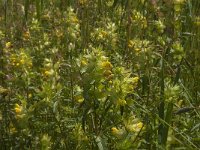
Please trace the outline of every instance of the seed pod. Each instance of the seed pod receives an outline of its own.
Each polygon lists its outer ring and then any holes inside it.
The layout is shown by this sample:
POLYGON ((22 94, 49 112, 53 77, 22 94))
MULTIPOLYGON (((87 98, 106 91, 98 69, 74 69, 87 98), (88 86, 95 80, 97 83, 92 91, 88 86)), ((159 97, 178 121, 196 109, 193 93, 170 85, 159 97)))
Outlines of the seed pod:
POLYGON ((178 115, 179 114, 188 112, 194 109, 194 107, 185 107, 181 108, 173 113, 176 115, 178 115))

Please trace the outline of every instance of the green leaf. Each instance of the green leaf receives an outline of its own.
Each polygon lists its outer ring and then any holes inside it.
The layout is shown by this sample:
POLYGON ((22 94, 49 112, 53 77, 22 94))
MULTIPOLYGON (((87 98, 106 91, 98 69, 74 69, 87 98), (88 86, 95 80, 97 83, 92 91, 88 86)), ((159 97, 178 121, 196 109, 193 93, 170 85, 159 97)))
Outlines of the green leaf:
POLYGON ((97 136, 95 140, 95 142, 96 142, 99 149, 100 150, 104 150, 104 148, 102 142, 103 142, 100 136, 97 136))
POLYGON ((58 101, 56 101, 53 106, 53 112, 56 113, 57 113, 58 109, 58 101))
POLYGON ((192 131, 197 130, 195 129, 200 128, 200 123, 196 124, 191 130, 192 131))

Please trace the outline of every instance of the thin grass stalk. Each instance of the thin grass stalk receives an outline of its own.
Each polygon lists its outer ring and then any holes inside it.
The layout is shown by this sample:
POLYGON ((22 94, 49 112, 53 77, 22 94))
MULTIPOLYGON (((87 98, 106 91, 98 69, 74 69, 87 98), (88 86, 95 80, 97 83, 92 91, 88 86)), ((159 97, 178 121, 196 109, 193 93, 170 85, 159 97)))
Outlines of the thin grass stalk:
POLYGON ((128 59, 130 58, 128 58, 130 55, 130 53, 129 55, 130 51, 128 47, 128 44, 130 40, 131 36, 130 38, 131 34, 131 3, 132 5, 131 0, 128 0, 127 3, 126 12, 127 10, 127 19, 126 34, 126 40, 125 51, 128 53, 126 53, 128 59))
MULTIPOLYGON (((161 65, 160 80, 160 102, 159 111, 159 115, 160 119, 164 120, 164 111, 165 107, 164 100, 164 59, 162 56, 161 61, 161 65)), ((158 143, 161 145, 163 145, 163 140, 164 142, 163 135, 163 124, 161 121, 158 129, 158 143)))
MULTIPOLYGON (((188 145, 182 142, 183 141, 178 141, 179 143, 185 145, 187 148, 192 149, 197 148, 195 144, 189 139, 188 138, 184 133, 180 132, 175 128, 166 122, 165 120, 161 119, 159 115, 155 113, 150 112, 148 109, 142 108, 144 107, 137 102, 134 103, 138 106, 137 107, 141 108, 142 112, 146 113, 146 114, 153 114, 151 115, 160 121, 164 125, 165 125, 171 128, 174 132, 178 134, 190 144, 191 145, 188 145)), ((158 145, 157 146, 161 149, 165 148, 158 145)), ((141 97, 140 99, 142 99, 141 97)))
POLYGON ((25 12, 25 22, 27 22, 28 18, 29 6, 30 2, 29 4, 29 0, 25 0, 24 4, 25 8, 24 6, 25 12))
POLYGON ((39 0, 34 1, 37 3, 35 3, 36 7, 37 19, 40 20, 41 8, 41 3, 40 2, 42 1, 39 0))
POLYGON ((7 29, 7 17, 8 5, 8 1, 6 0, 4 2, 4 22, 5 32, 5 36, 7 35, 7 31, 6 33, 7 29))
MULTIPOLYGON (((171 102, 169 102, 167 109, 166 116, 165 117, 165 121, 167 124, 171 124, 172 115, 173 107, 173 103, 171 102)), ((168 125, 164 125, 163 128, 162 143, 165 148, 166 146, 167 139, 168 135, 169 127, 168 125)))

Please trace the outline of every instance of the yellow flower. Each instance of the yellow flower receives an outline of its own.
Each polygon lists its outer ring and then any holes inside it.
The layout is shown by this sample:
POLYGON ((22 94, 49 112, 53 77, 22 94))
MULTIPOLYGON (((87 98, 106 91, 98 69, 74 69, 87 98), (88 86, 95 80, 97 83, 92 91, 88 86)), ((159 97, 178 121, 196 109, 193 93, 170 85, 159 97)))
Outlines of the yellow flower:
POLYGON ((87 2, 87 0, 79 0, 79 2, 81 5, 85 5, 87 2))
POLYGON ((135 45, 134 44, 133 40, 129 40, 128 45, 129 48, 131 48, 135 45))
POLYGON ((82 95, 77 95, 76 97, 75 95, 75 99, 78 103, 82 103, 84 100, 84 99, 82 95))
POLYGON ((137 52, 135 53, 138 53, 142 50, 139 48, 138 48, 133 49, 137 52))
POLYGON ((105 78, 109 81, 113 79, 114 75, 115 74, 111 74, 107 77, 105 78))
POLYGON ((112 69, 113 66, 112 65, 109 61, 104 61, 104 63, 103 61, 101 65, 102 67, 103 68, 108 70, 112 69))
POLYGON ((30 38, 30 33, 31 32, 27 31, 23 33, 23 39, 25 40, 29 40, 30 38))
POLYGON ((16 133, 17 131, 13 124, 11 123, 10 124, 9 126, 10 130, 11 133, 16 133))
POLYGON ((194 23, 196 26, 200 26, 200 17, 198 16, 199 17, 195 17, 195 19, 194 23))
POLYGON ((135 124, 130 124, 126 126, 127 130, 130 132, 138 132, 143 128, 143 124, 144 123, 140 122, 135 124))
POLYGON ((105 70, 103 73, 104 76, 108 76, 112 74, 113 73, 109 70, 105 70))
POLYGON ((117 102, 118 105, 123 106, 127 104, 126 100, 123 99, 119 99, 117 102))
POLYGON ((133 84, 134 83, 138 83, 139 79, 139 77, 135 77, 133 78, 132 79, 133 84))
POLYGON ((0 87, 0 94, 5 94, 9 93, 9 90, 5 88, 4 89, 1 85, 0 87))
POLYGON ((22 65, 26 62, 25 61, 24 59, 21 59, 20 62, 22 65))
POLYGON ((74 23, 79 23, 79 21, 77 17, 75 16, 74 15, 71 19, 71 22, 74 23))
POLYGON ((82 60, 81 63, 82 66, 85 66, 89 63, 85 60, 82 60))
POLYGON ((32 94, 30 92, 28 95, 28 98, 32 98, 32 94))
POLYGON ((15 104, 15 108, 14 109, 16 114, 18 114, 22 112, 22 107, 17 104, 15 104))
POLYGON ((104 37, 105 35, 106 37, 107 33, 106 31, 102 31, 101 33, 104 37))
POLYGON ((119 129, 115 128, 117 127, 112 127, 111 130, 112 133, 115 134, 119 132, 119 129))
POLYGON ((48 70, 47 69, 44 73, 45 76, 50 76, 54 74, 54 70, 52 69, 48 70))
POLYGON ((8 49, 12 47, 12 46, 11 42, 7 42, 6 45, 7 50, 8 49))
POLYGON ((107 83, 112 84, 113 84, 113 81, 110 81, 107 83))
POLYGON ((117 127, 112 127, 111 130, 112 135, 113 135, 118 138, 121 139, 126 135, 126 130, 124 128, 120 129, 115 128, 117 127))

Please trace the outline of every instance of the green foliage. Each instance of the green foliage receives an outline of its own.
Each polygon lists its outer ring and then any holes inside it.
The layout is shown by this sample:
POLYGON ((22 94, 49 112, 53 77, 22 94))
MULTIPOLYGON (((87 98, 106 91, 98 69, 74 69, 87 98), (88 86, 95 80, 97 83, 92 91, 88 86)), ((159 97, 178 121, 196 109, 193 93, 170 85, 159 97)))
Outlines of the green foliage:
POLYGON ((153 0, 109 0, 105 1, 99 0, 37 0, 33 1, 27 0, 22 1, 4 0, 0 2, 0 109, 0 144, 2 149, 98 149, 102 150, 113 149, 123 150, 136 149, 199 149, 199 118, 200 64, 199 39, 200 19, 199 12, 200 2, 196 0, 163 0, 159 1, 153 0))

